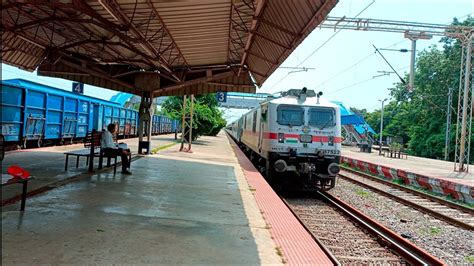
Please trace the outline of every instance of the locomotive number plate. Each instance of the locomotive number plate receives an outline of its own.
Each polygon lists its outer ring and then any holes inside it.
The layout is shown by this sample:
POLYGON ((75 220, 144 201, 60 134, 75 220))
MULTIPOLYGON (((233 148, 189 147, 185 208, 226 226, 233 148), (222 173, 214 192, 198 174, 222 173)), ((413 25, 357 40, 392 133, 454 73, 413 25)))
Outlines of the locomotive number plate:
POLYGON ((320 150, 322 151, 324 155, 339 155, 340 153, 340 151, 338 150, 320 150))
POLYGON ((300 135, 300 141, 303 143, 311 143, 312 141, 312 136, 307 134, 304 134, 300 135))

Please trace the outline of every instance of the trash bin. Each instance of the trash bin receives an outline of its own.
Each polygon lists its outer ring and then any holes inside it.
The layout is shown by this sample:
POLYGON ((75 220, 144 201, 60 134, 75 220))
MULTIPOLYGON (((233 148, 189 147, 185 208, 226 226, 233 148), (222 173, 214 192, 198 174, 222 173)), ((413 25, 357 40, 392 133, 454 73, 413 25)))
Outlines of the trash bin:
POLYGON ((149 154, 151 153, 150 148, 150 142, 148 141, 139 141, 138 152, 140 154, 144 154, 142 153, 149 154), (142 150, 147 150, 144 152, 142 152, 142 150))
POLYGON ((360 149, 360 152, 367 152, 368 148, 368 144, 361 144, 359 145, 360 149))

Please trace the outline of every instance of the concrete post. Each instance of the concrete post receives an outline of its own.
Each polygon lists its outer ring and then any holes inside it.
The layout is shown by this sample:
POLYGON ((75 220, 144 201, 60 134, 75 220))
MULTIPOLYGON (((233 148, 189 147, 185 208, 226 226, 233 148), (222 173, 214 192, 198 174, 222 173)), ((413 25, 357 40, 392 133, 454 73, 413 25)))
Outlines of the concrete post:
POLYGON ((409 90, 412 91, 414 87, 414 75, 415 69, 414 71, 415 66, 416 50, 416 38, 412 38, 411 41, 411 58, 410 65, 409 84, 409 90))

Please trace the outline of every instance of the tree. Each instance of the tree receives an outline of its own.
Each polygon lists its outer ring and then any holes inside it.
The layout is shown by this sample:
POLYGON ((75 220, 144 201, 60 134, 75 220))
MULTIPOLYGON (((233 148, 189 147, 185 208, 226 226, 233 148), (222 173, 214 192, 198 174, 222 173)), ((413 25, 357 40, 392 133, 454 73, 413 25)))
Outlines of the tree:
MULTIPOLYGON (((195 100, 193 116, 193 139, 195 139, 199 136, 204 135, 211 136, 215 136, 227 123, 223 116, 222 112, 218 109, 218 103, 215 94, 208 94, 206 95, 200 95, 195 97, 195 100)), ((175 119, 182 119, 182 97, 174 96, 168 98, 162 105, 162 109, 163 113, 175 119)), ((190 105, 190 100, 188 97, 187 102, 187 109, 190 105)))
MULTIPOLYGON (((449 86, 453 89, 453 95, 457 96, 459 92, 459 76, 461 57, 461 44, 459 40, 446 37, 441 39, 442 47, 441 49, 434 45, 418 54, 415 72, 415 88, 411 92, 403 83, 397 83, 389 90, 393 100, 384 107, 384 136, 401 138, 403 142, 408 144, 409 152, 414 155, 440 159, 444 157, 447 99, 449 86)), ((373 112, 367 112, 365 116, 366 121, 377 131, 380 123, 380 109, 373 112)), ((452 24, 455 25, 474 26, 474 18, 469 17, 462 23, 455 19, 452 24)), ((454 99, 451 107, 453 111, 451 119, 456 123, 457 101, 454 99)), ((454 158, 454 146, 449 151, 450 159, 454 158)), ((474 161, 474 145, 472 145, 470 159, 474 161)), ((455 132, 456 124, 451 124, 451 132, 455 132)), ((451 143, 454 143, 455 134, 451 134, 451 143)), ((474 138, 470 139, 474 142, 474 138)))

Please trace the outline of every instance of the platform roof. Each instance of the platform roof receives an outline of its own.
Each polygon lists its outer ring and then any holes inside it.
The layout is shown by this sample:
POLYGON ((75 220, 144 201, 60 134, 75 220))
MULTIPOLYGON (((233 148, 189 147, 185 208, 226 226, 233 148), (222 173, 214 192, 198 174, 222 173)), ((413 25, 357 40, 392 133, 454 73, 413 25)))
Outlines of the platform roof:
POLYGON ((261 85, 316 26, 320 24, 335 5, 338 0, 97 0, 72 0, 50 1, 35 0, 13 1, 2 0, 2 61, 29 71, 38 70, 39 75, 58 77, 116 90, 139 94, 143 87, 137 86, 136 77, 144 73, 161 78, 149 80, 156 96, 208 93, 218 90, 254 93, 256 85, 261 85))

